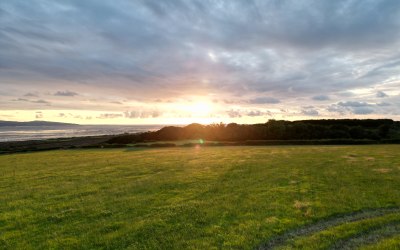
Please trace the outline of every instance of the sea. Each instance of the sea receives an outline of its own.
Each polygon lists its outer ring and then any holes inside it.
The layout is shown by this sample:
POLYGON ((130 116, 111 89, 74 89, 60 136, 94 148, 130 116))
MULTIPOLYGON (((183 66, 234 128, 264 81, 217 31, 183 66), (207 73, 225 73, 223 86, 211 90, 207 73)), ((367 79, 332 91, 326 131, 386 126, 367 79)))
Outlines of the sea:
POLYGON ((127 133, 134 133, 150 131, 155 131, 165 126, 166 125, 50 125, 46 126, 0 126, 0 142, 11 141, 19 141, 36 140, 56 138, 91 136, 102 135, 113 135, 127 133))

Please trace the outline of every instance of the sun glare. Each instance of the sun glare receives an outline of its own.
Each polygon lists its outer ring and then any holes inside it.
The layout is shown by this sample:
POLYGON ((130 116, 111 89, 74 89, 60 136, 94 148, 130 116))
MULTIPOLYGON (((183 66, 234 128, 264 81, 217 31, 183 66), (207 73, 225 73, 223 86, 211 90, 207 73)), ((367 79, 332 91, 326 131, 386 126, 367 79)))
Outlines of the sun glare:
POLYGON ((175 118, 173 123, 176 124, 201 123, 206 124, 215 122, 216 117, 214 113, 218 111, 217 107, 210 101, 202 99, 197 99, 197 101, 187 102, 178 103, 174 105, 176 111, 179 116, 175 118))
POLYGON ((211 115, 212 111, 212 105, 209 103, 203 102, 199 102, 192 105, 191 106, 189 111, 191 112, 193 116, 203 117, 211 115))

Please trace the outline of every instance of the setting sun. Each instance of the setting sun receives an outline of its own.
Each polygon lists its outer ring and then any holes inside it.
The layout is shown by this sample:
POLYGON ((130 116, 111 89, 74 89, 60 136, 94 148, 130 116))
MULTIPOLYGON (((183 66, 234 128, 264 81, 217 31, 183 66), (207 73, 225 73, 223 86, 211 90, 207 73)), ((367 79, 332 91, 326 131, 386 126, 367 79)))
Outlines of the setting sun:
POLYGON ((191 106, 189 106, 190 111, 191 111, 193 116, 198 116, 202 117, 211 115, 213 108, 211 104, 206 102, 198 102, 191 106))

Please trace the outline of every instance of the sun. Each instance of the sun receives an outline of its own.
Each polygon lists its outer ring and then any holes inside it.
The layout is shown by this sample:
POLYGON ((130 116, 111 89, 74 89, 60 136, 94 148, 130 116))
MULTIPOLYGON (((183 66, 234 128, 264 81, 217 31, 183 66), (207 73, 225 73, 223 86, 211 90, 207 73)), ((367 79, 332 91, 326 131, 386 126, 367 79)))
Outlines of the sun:
POLYGON ((193 116, 203 117, 208 116, 212 113, 212 109, 213 109, 211 104, 206 102, 198 102, 191 105, 190 106, 190 112, 191 112, 193 116))
POLYGON ((208 124, 216 122, 219 117, 215 115, 220 110, 218 106, 212 101, 205 98, 193 98, 185 102, 175 103, 171 104, 171 109, 173 109, 175 113, 171 113, 176 116, 173 119, 173 124, 186 124, 195 123, 208 124))

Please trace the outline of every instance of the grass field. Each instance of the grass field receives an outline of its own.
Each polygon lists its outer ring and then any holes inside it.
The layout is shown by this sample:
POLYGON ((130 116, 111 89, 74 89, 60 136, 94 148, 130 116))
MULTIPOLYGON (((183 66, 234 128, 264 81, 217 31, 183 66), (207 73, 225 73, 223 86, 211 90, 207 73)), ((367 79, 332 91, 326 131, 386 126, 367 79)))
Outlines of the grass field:
POLYGON ((32 153, 0 155, 0 248, 9 249, 211 249, 225 248, 250 249, 260 248, 295 249, 400 249, 400 145, 370 145, 366 146, 282 146, 260 147, 232 147, 137 149, 62 150, 32 153))

